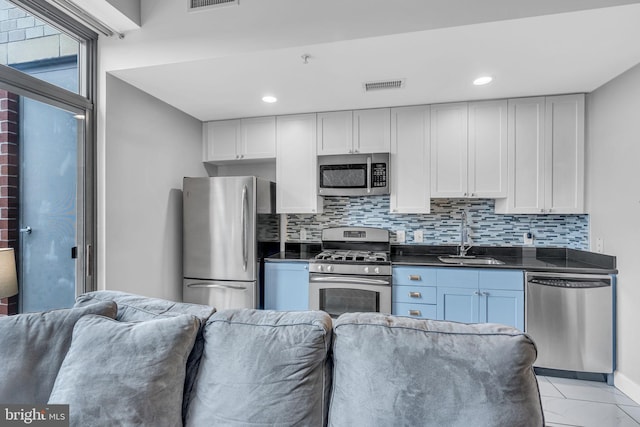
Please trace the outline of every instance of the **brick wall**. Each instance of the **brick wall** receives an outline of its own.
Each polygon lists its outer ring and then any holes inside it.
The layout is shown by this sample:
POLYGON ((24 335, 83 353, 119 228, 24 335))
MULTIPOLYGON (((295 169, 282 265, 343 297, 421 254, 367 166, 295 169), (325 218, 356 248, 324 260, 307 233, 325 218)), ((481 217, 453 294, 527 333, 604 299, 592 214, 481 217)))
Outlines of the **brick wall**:
MULTIPOLYGON (((18 172, 19 168, 18 159, 18 148, 19 136, 18 132, 19 96, 0 89, 0 248, 13 247, 18 254, 19 231, 18 218, 18 172)), ((0 315, 17 314, 17 295, 9 298, 0 299, 0 315)))

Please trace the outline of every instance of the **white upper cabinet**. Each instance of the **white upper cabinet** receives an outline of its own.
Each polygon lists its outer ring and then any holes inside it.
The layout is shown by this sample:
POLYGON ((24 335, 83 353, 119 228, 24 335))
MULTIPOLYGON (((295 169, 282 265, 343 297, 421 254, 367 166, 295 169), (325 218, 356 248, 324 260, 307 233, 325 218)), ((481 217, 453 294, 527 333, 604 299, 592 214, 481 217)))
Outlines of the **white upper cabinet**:
POLYGON ((276 176, 277 185, 276 198, 276 207, 277 213, 322 213, 322 198, 317 196, 317 167, 316 128, 316 114, 301 114, 303 115, 279 116, 276 121, 277 149, 276 176))
POLYGON ((431 109, 431 197, 496 198, 505 197, 507 192, 507 101, 484 101, 479 102, 433 105, 431 109))
POLYGON ((321 113, 317 113, 317 133, 318 155, 336 155, 360 153, 387 153, 390 149, 390 108, 366 110, 344 111, 321 113))
POLYGON ((317 137, 318 155, 328 155, 347 154, 353 152, 353 115, 352 111, 340 111, 336 112, 317 113, 317 137))
POLYGON ((545 213, 584 213, 584 94, 576 95, 557 96, 547 97, 545 104, 545 126, 545 213))
POLYGON ((238 148, 241 137, 240 126, 240 119, 236 120, 230 120, 210 122, 203 123, 204 146, 203 155, 203 161, 220 161, 235 160, 238 155, 238 148))
POLYGON ((391 135, 390 168, 391 172, 390 187, 390 209, 392 213, 430 213, 429 155, 430 151, 430 110, 429 106, 417 106, 413 107, 391 108, 391 135))
POLYGON ((390 123, 391 117, 390 108, 379 108, 381 109, 359 110, 353 111, 353 141, 355 153, 388 153, 390 150, 390 123))
POLYGON ((431 105, 431 112, 431 197, 467 197, 467 147, 468 107, 467 103, 431 105))
POLYGON ((231 120, 207 122, 203 124, 204 134, 204 154, 203 161, 210 162, 225 162, 239 160, 259 160, 274 159, 276 155, 276 134, 275 117, 259 117, 236 120, 231 120))
POLYGON ((507 100, 496 101, 476 102, 469 103, 468 130, 468 185, 467 192, 470 197, 487 198, 502 198, 507 196, 508 180, 507 173, 508 169, 507 100))
POLYGON ((509 127, 508 144, 509 148, 508 177, 509 185, 507 199, 496 200, 496 212, 518 214, 575 214, 584 213, 584 94, 573 95, 527 98, 509 100, 508 115, 509 127))

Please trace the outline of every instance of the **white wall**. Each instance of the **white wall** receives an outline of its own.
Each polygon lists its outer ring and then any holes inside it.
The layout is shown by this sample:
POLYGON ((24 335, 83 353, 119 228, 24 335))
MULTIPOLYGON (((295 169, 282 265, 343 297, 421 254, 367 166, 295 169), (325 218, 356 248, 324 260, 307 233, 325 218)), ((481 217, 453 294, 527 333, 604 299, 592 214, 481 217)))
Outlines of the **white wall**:
POLYGON ((119 290, 178 301, 182 300, 182 176, 207 176, 201 161, 201 122, 112 76, 106 75, 105 143, 100 152, 102 191, 99 204, 103 224, 99 237, 100 265, 99 289, 119 290))
POLYGON ((596 239, 601 238, 604 244, 604 252, 616 256, 619 270, 617 293, 617 334, 618 368, 615 378, 616 386, 640 403, 640 341, 638 337, 637 328, 640 323, 640 265, 638 261, 640 253, 640 189, 639 183, 640 137, 640 122, 638 114, 640 110, 640 64, 596 90, 587 97, 586 203, 591 222, 591 248, 596 248, 596 239))

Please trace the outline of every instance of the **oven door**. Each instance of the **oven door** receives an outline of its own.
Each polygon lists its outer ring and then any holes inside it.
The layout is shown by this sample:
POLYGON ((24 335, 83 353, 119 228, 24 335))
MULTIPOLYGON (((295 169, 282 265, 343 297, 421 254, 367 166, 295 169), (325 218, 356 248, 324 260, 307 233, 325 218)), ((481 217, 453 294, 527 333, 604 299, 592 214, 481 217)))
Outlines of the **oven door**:
POLYGON ((372 312, 391 313, 391 276, 366 277, 342 275, 318 274, 310 274, 309 309, 314 310, 321 310, 327 312, 331 317, 336 318, 341 314, 349 312, 372 312))

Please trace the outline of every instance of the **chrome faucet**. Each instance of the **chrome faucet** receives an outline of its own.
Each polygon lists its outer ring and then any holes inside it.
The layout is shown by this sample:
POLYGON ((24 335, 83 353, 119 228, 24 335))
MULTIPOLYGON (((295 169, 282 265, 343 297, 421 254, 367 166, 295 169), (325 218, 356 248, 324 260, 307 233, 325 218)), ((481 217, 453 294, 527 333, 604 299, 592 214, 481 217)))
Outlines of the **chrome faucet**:
POLYGON ((460 244, 458 250, 458 256, 463 257, 467 256, 467 252, 473 245, 468 244, 467 215, 464 210, 461 215, 460 234, 460 244))

